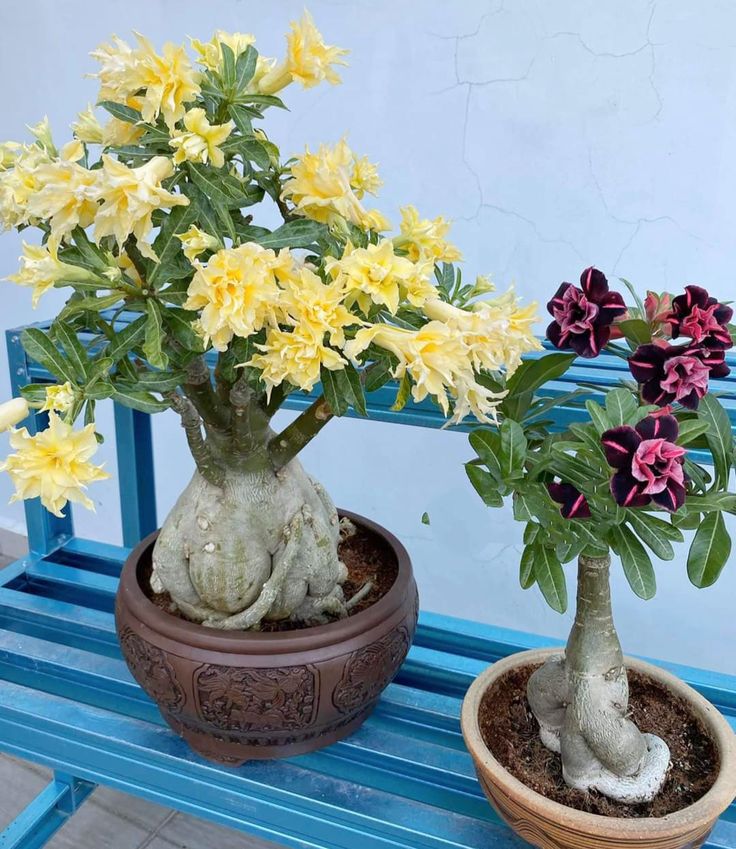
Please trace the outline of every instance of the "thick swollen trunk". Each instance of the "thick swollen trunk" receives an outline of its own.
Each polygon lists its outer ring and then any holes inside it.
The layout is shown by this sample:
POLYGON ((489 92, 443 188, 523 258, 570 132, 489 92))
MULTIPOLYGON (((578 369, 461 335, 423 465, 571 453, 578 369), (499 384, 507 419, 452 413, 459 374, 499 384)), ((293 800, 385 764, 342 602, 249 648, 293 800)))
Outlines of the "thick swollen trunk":
POLYGON ((532 675, 528 687, 528 698, 531 708, 540 724, 540 738, 548 748, 561 754, 563 775, 568 785, 581 790, 594 789, 614 799, 629 803, 649 801, 660 791, 669 763, 669 751, 664 741, 654 735, 641 733, 627 716, 629 696, 628 682, 621 648, 612 618, 609 579, 610 557, 585 557, 579 557, 576 615, 564 655, 549 661, 532 675))
POLYGON ((287 619, 319 622, 326 614, 345 615, 346 609, 341 585, 348 573, 338 557, 339 525, 336 509, 322 487, 307 476, 297 459, 293 459, 277 473, 268 465, 246 471, 225 468, 221 486, 211 483, 197 471, 165 521, 153 552, 153 588, 167 590, 175 604, 188 618, 213 627, 232 629, 255 629, 264 621, 287 619))

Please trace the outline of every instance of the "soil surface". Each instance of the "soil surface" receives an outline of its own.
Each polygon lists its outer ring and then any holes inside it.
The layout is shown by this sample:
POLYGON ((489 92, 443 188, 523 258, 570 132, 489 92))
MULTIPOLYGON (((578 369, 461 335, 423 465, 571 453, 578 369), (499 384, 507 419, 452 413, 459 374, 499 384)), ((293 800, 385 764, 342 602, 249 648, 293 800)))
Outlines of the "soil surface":
MULTIPOLYGON (((343 586, 345 598, 349 600, 369 582, 373 585, 370 592, 351 608, 349 615, 352 616, 374 604, 387 593, 395 581, 398 573, 398 563, 394 553, 383 537, 358 524, 352 524, 356 532, 341 539, 338 549, 340 558, 348 570, 348 577, 343 586)), ((142 587, 151 601, 165 611, 182 619, 186 619, 174 604, 168 592, 154 594, 150 589, 149 582, 151 569, 149 565, 143 574, 142 587)), ((314 627, 307 623, 298 623, 287 621, 263 622, 260 630, 267 632, 287 631, 314 627)))
POLYGON ((480 728, 484 741, 497 760, 513 775, 531 789, 558 803, 589 813, 624 818, 661 817, 687 807, 702 797, 716 781, 719 768, 717 749, 701 722, 691 712, 686 703, 649 677, 629 671, 630 696, 629 714, 641 731, 657 734, 669 745, 672 759, 662 790, 651 803, 627 804, 614 801, 595 791, 585 792, 572 789, 563 781, 560 756, 548 750, 541 742, 538 735, 539 726, 529 706, 526 696, 527 681, 537 666, 526 666, 510 672, 496 683, 484 696, 479 711, 480 728))

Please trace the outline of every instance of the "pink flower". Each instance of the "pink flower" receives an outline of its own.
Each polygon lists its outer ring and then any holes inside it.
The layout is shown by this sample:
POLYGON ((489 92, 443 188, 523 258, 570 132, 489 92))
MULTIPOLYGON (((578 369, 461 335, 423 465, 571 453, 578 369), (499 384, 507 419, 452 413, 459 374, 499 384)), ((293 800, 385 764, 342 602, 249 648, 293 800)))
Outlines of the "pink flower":
POLYGON ((601 440, 608 462, 616 471, 610 482, 611 492, 617 504, 626 507, 638 507, 646 505, 653 501, 668 510, 675 511, 681 507, 685 499, 684 448, 675 444, 679 433, 678 421, 671 415, 648 416, 634 427, 622 426, 607 430, 602 435, 601 440))
POLYGON ((574 350, 580 357, 591 358, 597 356, 611 337, 611 325, 627 311, 621 294, 609 290, 607 279, 601 271, 591 267, 582 272, 580 288, 566 282, 561 284, 555 295, 546 306, 554 320, 547 328, 547 337, 557 348, 574 350))
POLYGON ((645 317, 655 331, 659 330, 666 335, 671 335, 671 328, 667 319, 672 309, 672 302, 671 295, 667 293, 659 294, 649 290, 644 301, 645 317))
POLYGON ((672 337, 676 338, 681 335, 691 338, 694 343, 710 348, 729 349, 733 344, 727 325, 733 317, 733 309, 720 303, 703 288, 695 285, 685 286, 685 293, 673 299, 671 313, 666 317, 672 328, 672 337))
POLYGON ((567 519, 585 519, 590 518, 591 512, 587 501, 584 495, 572 485, 567 483, 548 483, 547 488, 551 499, 561 505, 560 512, 563 517, 567 519))

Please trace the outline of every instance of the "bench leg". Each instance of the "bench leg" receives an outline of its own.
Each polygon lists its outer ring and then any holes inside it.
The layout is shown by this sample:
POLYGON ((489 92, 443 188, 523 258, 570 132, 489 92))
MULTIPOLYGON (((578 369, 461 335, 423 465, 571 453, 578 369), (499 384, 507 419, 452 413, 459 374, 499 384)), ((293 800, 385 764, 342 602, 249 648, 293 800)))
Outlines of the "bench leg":
POLYGON ((48 785, 0 834, 0 849, 40 849, 79 807, 95 788, 95 784, 56 771, 53 779, 48 785))

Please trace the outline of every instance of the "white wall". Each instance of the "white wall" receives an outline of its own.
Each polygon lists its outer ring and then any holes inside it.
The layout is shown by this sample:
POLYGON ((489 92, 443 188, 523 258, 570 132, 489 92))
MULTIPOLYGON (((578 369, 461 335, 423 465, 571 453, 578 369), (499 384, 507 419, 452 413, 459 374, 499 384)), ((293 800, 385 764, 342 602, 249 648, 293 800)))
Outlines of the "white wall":
MULTIPOLYGON (((715 0, 602 0, 594 4, 580 0, 461 0, 314 0, 308 5, 328 41, 352 49, 343 87, 288 92, 290 112, 269 117, 269 131, 288 153, 347 133, 352 146, 379 162, 386 184, 378 206, 398 221, 398 205, 413 201, 423 213, 455 218, 454 238, 466 253, 468 271, 490 273, 503 285, 513 279, 524 296, 545 300, 562 279, 573 279, 589 263, 654 289, 700 281, 726 299, 735 296, 732 204, 736 191, 735 141, 736 6, 715 0)), ((508 511, 487 511, 470 490, 461 465, 469 453, 464 435, 344 420, 333 424, 305 454, 305 462, 327 485, 338 503, 374 517, 403 537, 415 560, 425 608, 558 636, 565 635, 571 620, 548 611, 535 589, 523 594, 516 581, 520 534, 508 511), (425 509, 432 516, 429 528, 419 522, 425 509)), ((254 31, 265 54, 279 55, 287 21, 300 14, 303 0, 250 3, 233 0, 129 0, 125 3, 39 0, 0 5, 0 74, 4 91, 0 138, 23 138, 25 126, 48 114, 60 138, 77 111, 95 98, 96 85, 81 75, 94 69, 86 53, 113 32, 123 36, 138 28, 157 43, 190 35, 207 38, 215 28, 254 31)), ((658 566, 659 594, 648 604, 633 597, 617 571, 614 590, 620 631, 628 650, 736 673, 735 557, 716 588, 698 592, 688 584, 683 559, 658 566)), ((191 468, 174 416, 165 414, 155 424, 160 511, 166 513, 191 468)), ((114 481, 95 487, 98 513, 77 515, 80 533, 114 542, 120 539, 114 481)), ((0 326, 11 327, 33 320, 27 292, 5 284, 0 302, 0 326)), ((20 239, 8 233, 0 238, 0 268, 5 275, 15 269, 20 239)), ((11 488, 0 480, 0 524, 22 523, 22 509, 4 506, 11 488)), ((0 396, 8 395, 4 351, 0 358, 0 396)), ((39 318, 51 315, 57 301, 50 295, 39 308, 39 318)))

